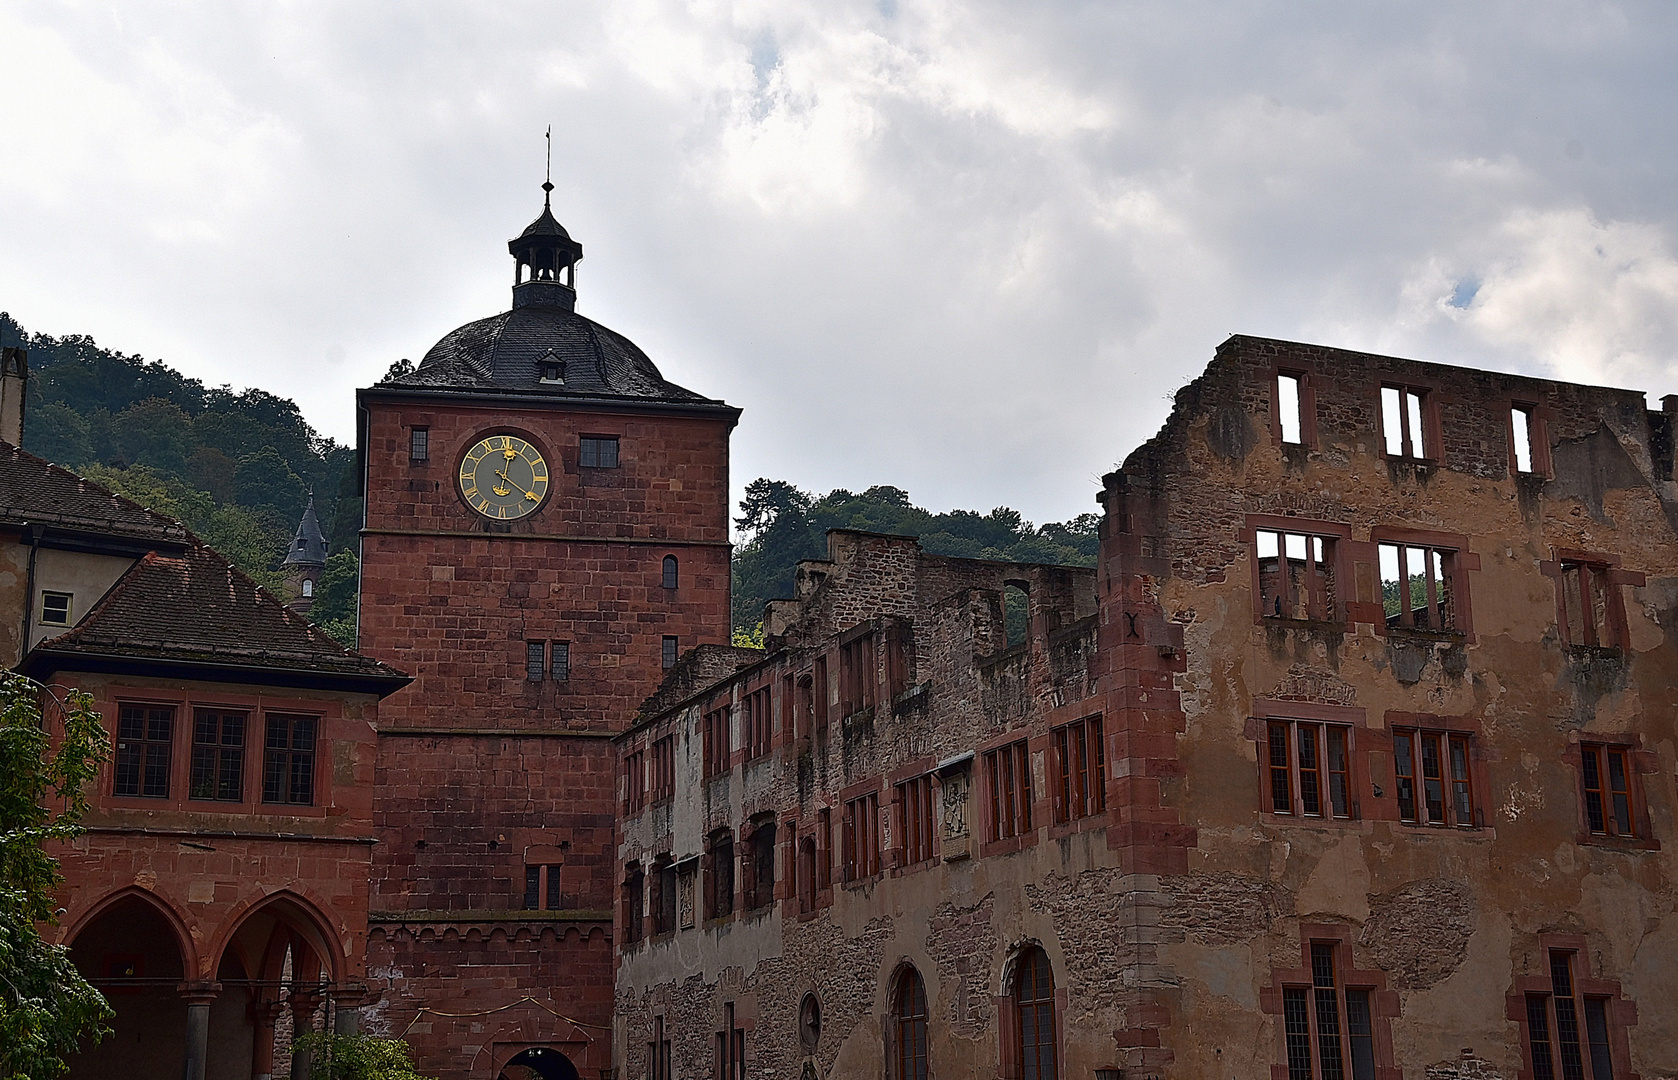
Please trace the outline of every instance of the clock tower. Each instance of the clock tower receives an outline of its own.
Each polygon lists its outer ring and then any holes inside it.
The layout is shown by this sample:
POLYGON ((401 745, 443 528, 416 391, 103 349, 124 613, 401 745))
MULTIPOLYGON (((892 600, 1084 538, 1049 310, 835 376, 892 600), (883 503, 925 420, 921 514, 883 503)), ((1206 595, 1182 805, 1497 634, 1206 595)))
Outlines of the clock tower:
POLYGON ((543 1077, 610 1069, 615 771, 610 736, 623 729, 680 654, 700 643, 727 643, 729 632, 728 439, 740 411, 669 382, 633 341, 577 313, 575 272, 583 250, 554 217, 546 197, 541 215, 508 246, 516 265, 511 309, 445 334, 413 370, 357 392, 365 496, 359 623, 361 650, 415 677, 413 684, 381 704, 366 1015, 408 1035, 423 1074, 494 1077, 505 1064, 543 1066, 543 1077))

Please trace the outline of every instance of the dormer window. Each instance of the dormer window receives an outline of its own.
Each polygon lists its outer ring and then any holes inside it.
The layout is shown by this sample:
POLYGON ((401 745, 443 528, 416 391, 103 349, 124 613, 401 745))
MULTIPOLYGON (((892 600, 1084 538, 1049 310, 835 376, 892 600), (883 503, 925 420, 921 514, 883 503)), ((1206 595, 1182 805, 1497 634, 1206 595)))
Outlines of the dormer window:
POLYGON ((544 384, 563 385, 563 361, 550 349, 537 363, 539 382, 544 384))

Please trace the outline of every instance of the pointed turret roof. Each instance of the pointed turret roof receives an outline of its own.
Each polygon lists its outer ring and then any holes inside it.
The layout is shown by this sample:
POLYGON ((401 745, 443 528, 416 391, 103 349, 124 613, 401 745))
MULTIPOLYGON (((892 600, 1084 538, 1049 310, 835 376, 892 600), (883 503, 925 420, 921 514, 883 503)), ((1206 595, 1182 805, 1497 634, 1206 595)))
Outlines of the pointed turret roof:
POLYGON ((319 525, 313 497, 311 493, 288 556, 284 561, 285 565, 301 565, 322 566, 326 562, 327 544, 319 525))

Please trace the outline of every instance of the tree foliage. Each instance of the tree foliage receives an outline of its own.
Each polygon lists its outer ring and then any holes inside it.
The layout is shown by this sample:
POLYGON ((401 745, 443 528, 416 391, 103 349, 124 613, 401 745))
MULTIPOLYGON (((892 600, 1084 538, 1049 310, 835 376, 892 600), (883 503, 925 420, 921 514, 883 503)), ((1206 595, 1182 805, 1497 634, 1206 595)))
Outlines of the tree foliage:
POLYGON ((760 620, 764 604, 774 598, 791 596, 797 561, 825 556, 825 534, 828 529, 844 528, 917 537, 928 552, 969 558, 1093 567, 1098 551, 1098 516, 1090 512, 1065 522, 1036 527, 1011 508, 999 507, 985 514, 963 509, 938 514, 913 505, 907 492, 892 486, 874 486, 858 495, 840 488, 818 498, 784 481, 761 478, 748 485, 735 524, 745 536, 734 555, 733 627, 746 632, 760 620))
POLYGON ((296 1044, 312 1054, 311 1080, 428 1080, 414 1070, 407 1044, 401 1040, 367 1035, 345 1035, 316 1033, 301 1037, 296 1044))
POLYGON ((82 1038, 97 1040, 110 1032, 106 1022, 114 1014, 101 994, 72 965, 67 948, 42 941, 36 925, 56 923, 55 890, 63 883, 62 873, 46 845, 70 841, 80 834, 87 806, 85 790, 109 752, 109 742, 89 695, 73 690, 56 692, 15 673, 0 673, 0 1077, 45 1080, 62 1074, 82 1038), (49 704, 57 731, 51 734, 41 712, 43 702, 49 704))

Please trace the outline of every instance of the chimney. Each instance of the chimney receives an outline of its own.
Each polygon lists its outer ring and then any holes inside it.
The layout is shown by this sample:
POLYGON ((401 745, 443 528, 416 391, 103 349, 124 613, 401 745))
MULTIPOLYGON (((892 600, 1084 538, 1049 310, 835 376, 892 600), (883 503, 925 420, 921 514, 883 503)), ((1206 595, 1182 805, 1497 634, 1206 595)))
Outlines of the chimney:
POLYGON ((28 371, 26 350, 16 347, 6 347, 0 350, 0 440, 18 447, 22 439, 28 371))

